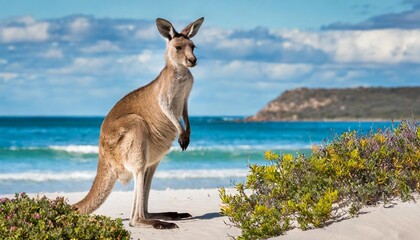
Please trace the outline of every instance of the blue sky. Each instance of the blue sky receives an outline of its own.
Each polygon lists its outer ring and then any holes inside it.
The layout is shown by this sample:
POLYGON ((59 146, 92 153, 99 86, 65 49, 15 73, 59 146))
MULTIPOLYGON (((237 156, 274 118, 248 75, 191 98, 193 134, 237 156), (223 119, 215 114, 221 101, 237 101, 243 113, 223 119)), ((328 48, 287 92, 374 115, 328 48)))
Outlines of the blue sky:
POLYGON ((195 77, 195 83, 190 99, 190 115, 251 115, 285 90, 300 87, 410 86, 420 86, 420 0, 394 0, 346 1, 342 0, 226 1, 142 1, 80 0, 0 1, 0 98, 0 115, 105 115, 117 100, 128 92, 147 83, 155 78, 164 65, 164 55, 165 41, 158 35, 154 21, 158 17, 169 19, 179 31, 191 21, 204 15, 205 21, 201 30, 193 40, 198 47, 196 53, 199 63, 192 71, 195 77))

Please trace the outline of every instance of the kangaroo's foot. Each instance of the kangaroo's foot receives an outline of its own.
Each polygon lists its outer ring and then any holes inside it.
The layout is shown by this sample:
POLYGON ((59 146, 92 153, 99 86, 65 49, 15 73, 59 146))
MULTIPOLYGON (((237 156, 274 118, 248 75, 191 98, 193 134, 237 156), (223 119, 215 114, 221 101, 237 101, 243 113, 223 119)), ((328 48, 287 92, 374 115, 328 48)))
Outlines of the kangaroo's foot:
POLYGON ((158 213, 149 213, 148 216, 149 219, 154 219, 171 220, 178 220, 187 218, 191 218, 192 216, 188 213, 169 212, 168 212, 162 212, 158 213))
POLYGON ((129 226, 133 227, 137 227, 147 225, 151 226, 156 229, 174 229, 179 227, 174 223, 167 222, 151 219, 140 219, 136 221, 130 220, 129 225, 129 226))

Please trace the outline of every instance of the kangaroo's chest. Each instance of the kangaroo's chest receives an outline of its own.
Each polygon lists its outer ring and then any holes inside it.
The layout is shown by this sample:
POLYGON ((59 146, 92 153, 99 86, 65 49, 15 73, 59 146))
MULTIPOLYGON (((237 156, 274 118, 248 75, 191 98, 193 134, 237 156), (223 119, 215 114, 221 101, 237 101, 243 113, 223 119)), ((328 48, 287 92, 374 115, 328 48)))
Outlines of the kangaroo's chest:
POLYGON ((182 112, 182 111, 190 93, 192 88, 193 83, 193 79, 191 75, 187 75, 174 80, 174 83, 169 93, 169 98, 170 106, 172 110, 177 116, 181 116, 182 112))

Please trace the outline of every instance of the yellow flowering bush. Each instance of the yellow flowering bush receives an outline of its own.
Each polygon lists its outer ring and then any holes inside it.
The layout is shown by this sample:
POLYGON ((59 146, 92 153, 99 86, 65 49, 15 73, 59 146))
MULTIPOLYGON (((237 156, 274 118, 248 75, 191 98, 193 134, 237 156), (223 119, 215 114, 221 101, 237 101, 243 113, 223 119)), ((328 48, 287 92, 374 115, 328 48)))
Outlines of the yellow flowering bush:
POLYGON ((269 164, 265 166, 249 165, 250 172, 245 184, 236 184, 236 194, 228 194, 224 188, 220 188, 220 196, 223 203, 221 212, 229 217, 233 225, 242 229, 242 235, 237 239, 263 239, 281 234, 296 227, 303 229, 322 227, 344 216, 353 216, 358 214, 361 207, 389 201, 396 198, 400 198, 404 201, 412 199, 413 192, 420 192, 420 127, 418 123, 413 121, 403 121, 396 127, 361 135, 354 131, 345 133, 323 146, 315 146, 311 148, 312 152, 310 156, 284 154, 284 155, 267 151, 264 155, 269 164))

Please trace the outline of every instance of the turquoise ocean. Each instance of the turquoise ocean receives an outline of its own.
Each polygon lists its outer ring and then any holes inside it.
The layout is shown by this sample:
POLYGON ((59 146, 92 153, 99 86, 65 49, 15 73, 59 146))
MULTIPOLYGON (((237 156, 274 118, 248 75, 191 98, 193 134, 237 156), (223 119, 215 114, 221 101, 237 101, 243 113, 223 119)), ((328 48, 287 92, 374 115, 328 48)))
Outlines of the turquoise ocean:
MULTIPOLYGON (((309 154, 311 145, 321 145, 344 132, 354 130, 365 132, 391 126, 392 122, 271 122, 253 123, 241 121, 242 117, 191 117, 191 125, 192 129, 191 142, 187 150, 183 152, 175 141, 170 151, 160 164, 153 180, 152 188, 160 190, 167 189, 194 189, 223 187, 228 187, 235 183, 244 181, 248 172, 248 164, 252 163, 267 164, 263 157, 265 150, 271 150, 280 153, 309 154)), ((18 192, 72 192, 89 190, 96 173, 99 131, 103 117, 0 117, 0 194, 8 194, 18 192)), ((133 190, 133 182, 127 185, 117 183, 113 189, 125 191, 133 190)))

